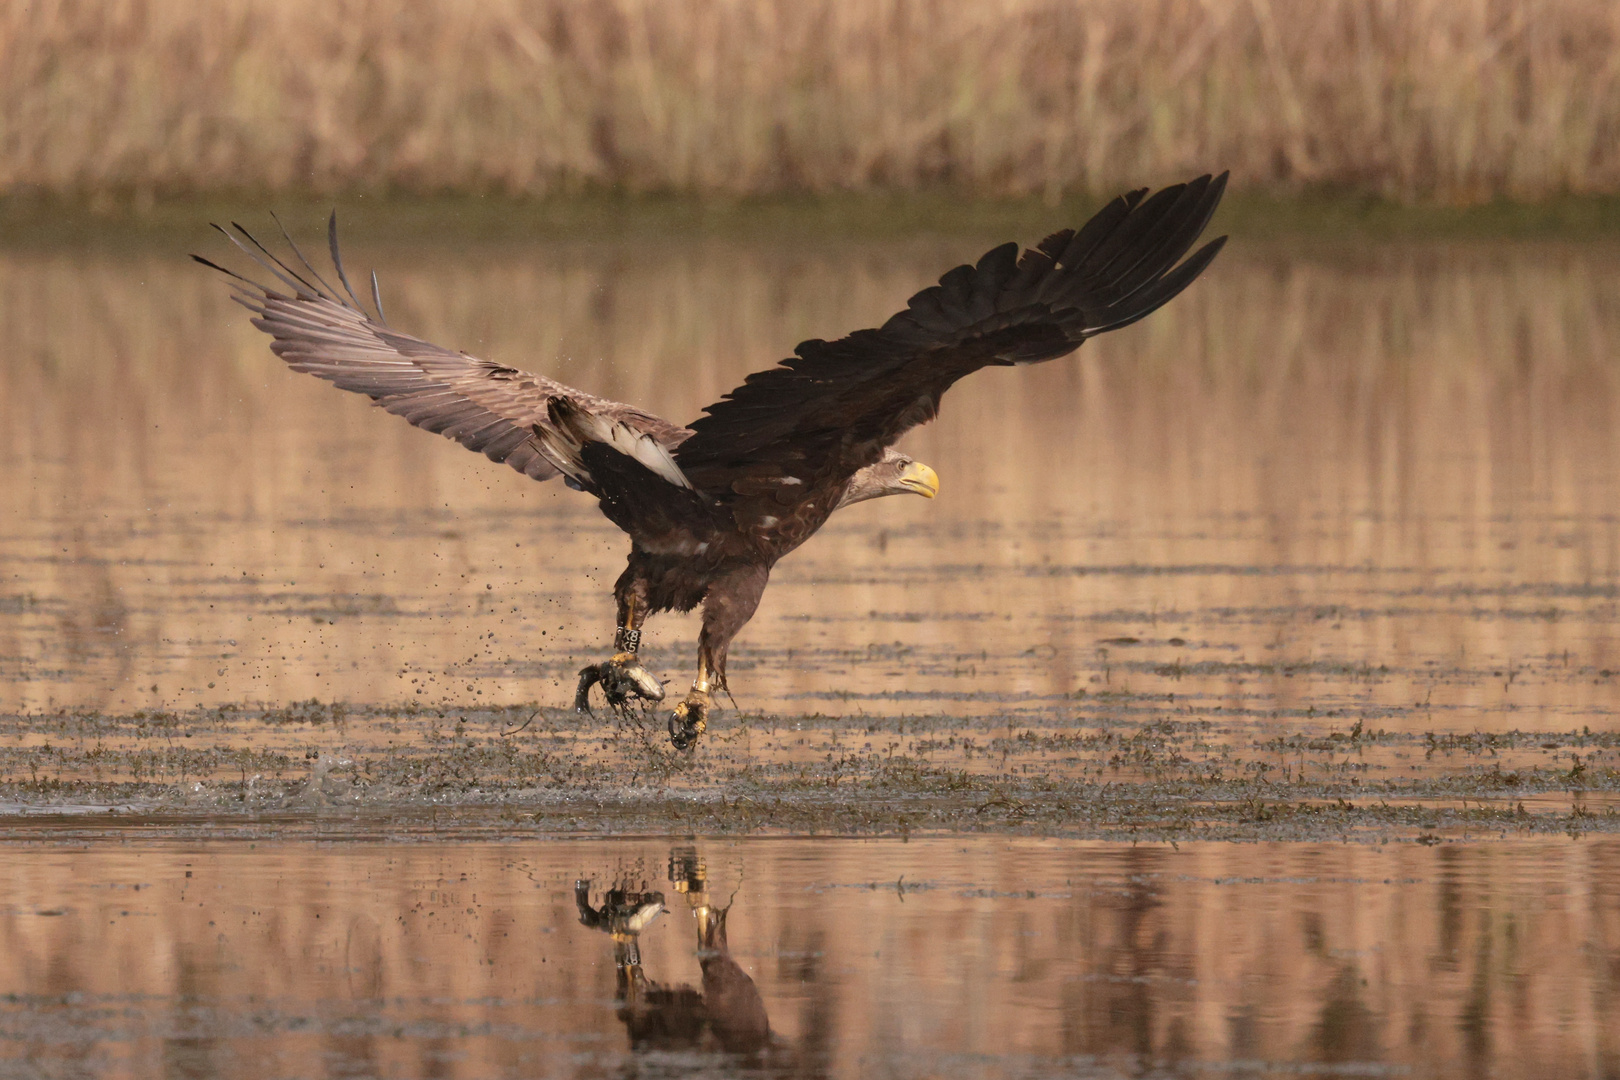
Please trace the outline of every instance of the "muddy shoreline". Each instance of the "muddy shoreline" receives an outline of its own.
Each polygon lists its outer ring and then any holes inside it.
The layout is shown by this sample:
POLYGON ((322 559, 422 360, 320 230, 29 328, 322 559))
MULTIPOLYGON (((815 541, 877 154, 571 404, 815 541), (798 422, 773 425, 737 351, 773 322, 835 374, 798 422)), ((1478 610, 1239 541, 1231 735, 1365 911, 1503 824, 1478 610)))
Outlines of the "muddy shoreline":
POLYGON ((1087 712, 1073 704, 977 718, 938 714, 852 718, 723 713, 695 753, 669 749, 657 715, 594 718, 552 708, 440 709, 307 703, 284 709, 234 708, 108 715, 86 712, 0 715, 0 837, 48 829, 83 835, 130 828, 185 835, 524 836, 549 835, 896 835, 983 832, 1149 842, 1295 840, 1429 843, 1523 835, 1620 831, 1620 735, 1612 732, 1393 732, 1338 718, 1266 725, 1200 715, 1119 720, 1128 707, 1157 704, 1117 695, 1087 712))

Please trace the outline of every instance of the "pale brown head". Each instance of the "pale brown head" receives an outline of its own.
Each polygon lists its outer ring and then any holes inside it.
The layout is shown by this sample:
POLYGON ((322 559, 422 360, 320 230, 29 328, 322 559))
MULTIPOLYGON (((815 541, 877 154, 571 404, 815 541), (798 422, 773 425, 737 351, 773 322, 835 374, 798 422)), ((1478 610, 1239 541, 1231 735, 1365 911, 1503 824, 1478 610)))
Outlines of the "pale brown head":
POLYGON ((888 495, 915 494, 934 499, 939 489, 939 479, 934 469, 892 448, 886 448, 884 459, 859 471, 852 477, 835 510, 859 502, 888 495))

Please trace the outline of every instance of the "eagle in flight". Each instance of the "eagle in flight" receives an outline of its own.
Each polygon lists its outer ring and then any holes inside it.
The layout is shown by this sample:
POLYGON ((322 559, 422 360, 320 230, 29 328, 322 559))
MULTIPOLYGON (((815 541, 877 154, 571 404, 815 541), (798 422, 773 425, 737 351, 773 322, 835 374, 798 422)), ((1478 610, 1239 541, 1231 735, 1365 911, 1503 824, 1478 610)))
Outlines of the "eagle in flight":
POLYGON ((727 647, 755 612, 774 564, 807 540, 838 508, 896 493, 936 496, 939 479, 932 469, 893 448, 903 433, 935 417, 942 395, 958 380, 983 367, 1031 364, 1065 356, 1091 337, 1129 325, 1170 301, 1207 267, 1225 242, 1222 236, 1184 259, 1207 225, 1225 189, 1226 174, 1115 198, 1079 230, 1063 230, 1022 252, 1011 242, 945 274, 879 328, 859 330, 837 341, 807 340, 778 365, 755 373, 684 427, 627 404, 605 400, 538 375, 449 350, 392 329, 384 318, 375 273, 369 313, 342 269, 333 214, 327 233, 338 289, 322 276, 284 232, 293 260, 282 260, 241 228, 219 230, 277 281, 264 285, 196 255, 192 258, 233 278, 235 294, 287 365, 368 397, 384 409, 542 482, 560 474, 568 486, 597 498, 603 514, 632 538, 628 566, 616 582, 617 626, 612 657, 582 669, 574 704, 588 711, 590 690, 599 683, 610 705, 623 709, 632 698, 662 702, 665 688, 637 661, 642 623, 649 614, 703 607, 695 681, 667 719, 672 743, 685 750, 703 733, 714 693, 726 689, 727 647))

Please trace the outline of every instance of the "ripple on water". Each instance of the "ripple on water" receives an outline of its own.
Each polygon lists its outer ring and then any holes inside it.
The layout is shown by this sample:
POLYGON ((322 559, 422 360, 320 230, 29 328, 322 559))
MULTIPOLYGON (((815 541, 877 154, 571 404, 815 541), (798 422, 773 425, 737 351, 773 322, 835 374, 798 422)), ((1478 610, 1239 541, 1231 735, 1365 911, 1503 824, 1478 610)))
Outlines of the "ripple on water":
POLYGON ((1144 1072, 1587 1077, 1620 1065, 1620 847, 1613 841, 1542 840, 1442 848, 1295 844, 1146 846, 961 837, 907 842, 607 840, 391 843, 141 843, 70 851, 50 844, 8 849, 0 891, 0 930, 11 944, 0 959, 0 1060, 108 1076, 149 1075, 185 1058, 188 1075, 434 1075, 444 1066, 482 1077, 593 1076, 628 1068, 708 1073, 752 1060, 769 1074, 908 1077, 1141 1076, 1144 1072))

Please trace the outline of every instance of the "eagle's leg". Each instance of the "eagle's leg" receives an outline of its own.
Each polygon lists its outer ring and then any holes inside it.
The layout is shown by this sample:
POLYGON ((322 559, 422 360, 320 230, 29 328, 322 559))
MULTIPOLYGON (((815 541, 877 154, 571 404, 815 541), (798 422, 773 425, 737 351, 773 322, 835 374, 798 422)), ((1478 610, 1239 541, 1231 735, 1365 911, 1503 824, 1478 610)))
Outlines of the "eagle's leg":
POLYGON ((640 641, 640 626, 645 616, 646 606, 641 582, 633 580, 627 583, 622 578, 617 591, 619 614, 614 644, 615 654, 605 661, 582 668, 574 702, 576 710, 590 713, 589 692, 593 686, 600 684, 609 705, 618 711, 624 709, 632 696, 655 702, 663 700, 664 688, 640 663, 637 654, 640 641))
POLYGON ((690 749, 705 730, 713 692, 727 691, 726 662, 730 642, 754 614, 768 578, 768 567, 750 566, 712 582, 704 599, 704 614, 699 643, 698 672, 688 696, 674 708, 668 724, 672 744, 678 749, 690 749))
POLYGON ((712 690, 724 688, 723 676, 717 684, 706 650, 701 646, 697 676, 687 697, 675 706, 668 725, 671 742, 678 749, 685 750, 691 748, 706 729, 706 724, 712 690))

